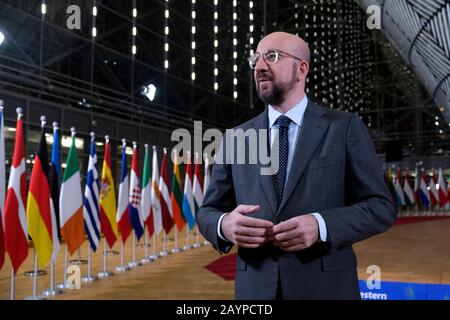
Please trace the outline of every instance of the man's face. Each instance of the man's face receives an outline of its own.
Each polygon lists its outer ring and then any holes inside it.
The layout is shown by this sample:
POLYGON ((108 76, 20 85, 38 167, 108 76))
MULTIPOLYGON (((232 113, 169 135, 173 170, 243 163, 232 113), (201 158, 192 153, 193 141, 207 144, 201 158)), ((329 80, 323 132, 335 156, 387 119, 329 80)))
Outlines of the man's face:
MULTIPOLYGON (((294 87, 297 81, 297 64, 295 60, 284 55, 280 54, 277 63, 272 63, 268 62, 261 56, 258 61, 255 68, 254 73, 255 82, 258 95, 263 102, 276 106, 282 104, 285 100, 287 95, 294 87)), ((258 45, 257 52, 264 55, 269 49, 280 49, 269 43, 264 43, 262 42, 258 45)))

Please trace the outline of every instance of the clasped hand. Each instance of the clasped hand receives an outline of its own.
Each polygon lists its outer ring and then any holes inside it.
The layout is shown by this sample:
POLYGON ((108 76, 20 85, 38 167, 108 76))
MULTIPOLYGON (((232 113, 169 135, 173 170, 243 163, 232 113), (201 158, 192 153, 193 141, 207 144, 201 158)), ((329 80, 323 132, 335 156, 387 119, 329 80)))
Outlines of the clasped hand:
POLYGON ((240 205, 231 212, 224 216, 221 227, 222 233, 227 239, 240 247, 247 248, 257 248, 268 242, 272 241, 274 245, 281 248, 282 250, 290 252, 305 249, 317 242, 319 238, 319 230, 316 218, 311 214, 297 216, 275 225, 269 221, 251 217, 250 215, 256 212, 260 209, 260 205, 240 205))

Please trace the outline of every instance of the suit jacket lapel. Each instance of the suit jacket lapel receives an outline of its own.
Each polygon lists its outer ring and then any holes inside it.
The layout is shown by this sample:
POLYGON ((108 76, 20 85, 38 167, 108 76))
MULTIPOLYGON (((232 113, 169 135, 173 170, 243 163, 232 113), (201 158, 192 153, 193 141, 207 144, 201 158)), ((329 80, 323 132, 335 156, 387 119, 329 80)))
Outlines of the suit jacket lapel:
POLYGON ((322 115, 326 113, 325 109, 319 107, 309 100, 308 105, 305 111, 303 122, 298 136, 290 170, 286 183, 281 202, 278 209, 277 214, 281 211, 292 193, 298 181, 307 167, 310 159, 328 128, 329 124, 328 120, 321 118, 322 115))

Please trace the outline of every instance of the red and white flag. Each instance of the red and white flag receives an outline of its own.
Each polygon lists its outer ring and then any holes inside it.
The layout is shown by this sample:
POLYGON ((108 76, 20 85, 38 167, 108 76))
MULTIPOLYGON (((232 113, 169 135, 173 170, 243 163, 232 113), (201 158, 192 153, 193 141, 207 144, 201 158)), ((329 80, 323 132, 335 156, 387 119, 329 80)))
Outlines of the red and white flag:
POLYGON ((429 191, 430 195, 431 205, 434 206, 438 205, 439 201, 439 197, 437 187, 437 183, 435 177, 435 173, 434 170, 429 183, 429 191))
POLYGON ((21 265, 28 255, 28 241, 27 220, 25 207, 26 195, 26 177, 24 151, 23 128, 22 112, 18 108, 18 118, 16 126, 16 137, 13 158, 10 173, 6 197, 4 217, 4 224, 5 248, 9 255, 15 274, 21 265))
POLYGON ((442 170, 443 169, 439 168, 438 181, 438 188, 439 186, 438 193, 440 206, 443 207, 448 203, 448 195, 446 186, 444 180, 442 170))
POLYGON ((164 147, 164 153, 161 168, 161 173, 159 186, 160 190, 161 198, 161 205, 162 221, 163 227, 167 235, 169 233, 173 225, 173 219, 171 199, 168 184, 168 171, 167 166, 168 168, 167 151, 164 147))

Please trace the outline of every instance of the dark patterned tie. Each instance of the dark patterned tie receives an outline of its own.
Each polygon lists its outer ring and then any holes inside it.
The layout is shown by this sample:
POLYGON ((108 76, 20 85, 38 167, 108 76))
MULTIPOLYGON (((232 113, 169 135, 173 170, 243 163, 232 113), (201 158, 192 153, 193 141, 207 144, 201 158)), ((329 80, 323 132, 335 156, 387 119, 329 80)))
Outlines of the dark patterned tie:
POLYGON ((276 122, 279 126, 278 135, 275 139, 274 144, 272 150, 274 151, 272 156, 273 161, 278 161, 278 169, 277 173, 273 175, 273 187, 277 201, 277 209, 280 204, 283 194, 284 186, 286 179, 287 169, 289 150, 288 131, 291 120, 286 116, 282 115, 277 118, 276 122), (276 149, 276 145, 278 142, 278 155, 276 149))

